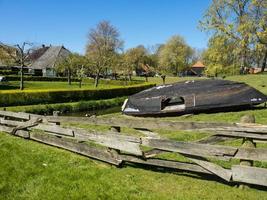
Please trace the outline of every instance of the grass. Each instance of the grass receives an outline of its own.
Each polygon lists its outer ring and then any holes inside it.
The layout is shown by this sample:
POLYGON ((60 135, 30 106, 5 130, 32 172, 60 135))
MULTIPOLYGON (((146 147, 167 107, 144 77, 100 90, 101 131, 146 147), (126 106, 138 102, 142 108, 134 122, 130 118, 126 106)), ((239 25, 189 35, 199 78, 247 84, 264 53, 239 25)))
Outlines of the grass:
MULTIPOLYGON (((180 172, 160 171, 153 168, 149 168, 130 166, 125 166, 122 168, 116 168, 107 164, 83 157, 73 153, 27 140, 10 136, 4 133, 0 133, 0 199, 91 199, 182 199, 237 199, 262 200, 267 199, 267 188, 248 188, 243 190, 210 177, 203 177, 199 175, 180 172)), ((170 117, 161 120, 190 121, 239 122, 241 117, 246 114, 255 114, 257 123, 267 124, 267 109, 258 109, 236 112, 231 112, 170 117)), ((267 84, 267 74, 263 75, 250 75, 244 76, 226 77, 226 79, 239 81, 247 83, 267 94, 266 87, 262 87, 267 84)), ((163 137, 181 141, 188 141, 197 140, 208 135, 207 133, 199 134, 189 133, 191 132, 156 130, 163 137)), ((64 124, 102 131, 108 130, 108 126, 102 126, 82 125, 78 123, 64 124)), ((161 158, 183 159, 174 154, 162 154, 161 158)), ((240 140, 223 143, 225 145, 236 146, 240 146, 240 140)), ((124 128, 121 131, 134 135, 138 133, 132 129, 124 128)), ((161 83, 161 78, 149 78, 149 82, 159 84, 161 83)), ((167 77, 166 80, 169 83, 185 79, 167 77)), ((104 117, 124 117, 119 113, 107 115, 104 117)), ((257 162, 257 166, 267 167, 266 163, 262 164, 257 162)), ((221 162, 220 164, 227 167, 229 164, 221 162)), ((266 144, 260 146, 266 148, 266 144)), ((239 162, 234 159, 234 163, 239 162)))
POLYGON ((29 200, 36 199, 110 199, 200 199, 256 199, 263 200, 267 198, 267 192, 253 188, 242 190, 218 181, 216 182, 210 179, 204 179, 200 176, 179 172, 173 173, 148 170, 144 168, 138 168, 127 166, 119 169, 103 163, 90 159, 62 150, 14 137, 1 133, 0 138, 0 199, 25 199, 29 200))

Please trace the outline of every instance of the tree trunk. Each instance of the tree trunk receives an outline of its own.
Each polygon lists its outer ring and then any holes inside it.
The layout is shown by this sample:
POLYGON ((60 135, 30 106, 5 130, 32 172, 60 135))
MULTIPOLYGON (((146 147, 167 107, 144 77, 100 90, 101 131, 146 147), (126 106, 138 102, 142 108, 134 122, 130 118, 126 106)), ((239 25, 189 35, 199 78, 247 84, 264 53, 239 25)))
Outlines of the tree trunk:
POLYGON ((97 73, 95 79, 95 86, 97 89, 99 82, 99 73, 97 73))
POLYGON ((163 75, 161 76, 163 83, 164 86, 165 84, 166 75, 163 75))
POLYGON ((132 74, 128 74, 128 80, 131 81, 132 80, 131 75, 132 74))
POLYGON ((71 70, 69 69, 67 70, 68 74, 68 84, 71 85, 71 70))
POLYGON ((24 85, 23 72, 23 65, 21 65, 21 69, 20 78, 20 90, 23 90, 24 89, 24 85))
POLYGON ((265 72, 264 71, 266 67, 267 57, 267 51, 266 49, 265 53, 262 65, 261 72, 265 72))
POLYGON ((148 82, 148 76, 146 74, 145 77, 146 82, 148 82))
POLYGON ((81 88, 82 84, 82 79, 80 79, 79 82, 79 88, 81 88))

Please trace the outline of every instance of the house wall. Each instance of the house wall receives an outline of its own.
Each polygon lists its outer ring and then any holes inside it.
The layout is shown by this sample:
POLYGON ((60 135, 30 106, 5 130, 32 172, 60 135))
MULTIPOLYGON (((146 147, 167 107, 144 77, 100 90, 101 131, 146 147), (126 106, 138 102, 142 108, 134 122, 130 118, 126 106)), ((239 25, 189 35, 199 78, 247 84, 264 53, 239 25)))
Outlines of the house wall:
POLYGON ((45 68, 44 70, 43 68, 43 77, 56 77, 56 71, 53 69, 49 68, 45 68))

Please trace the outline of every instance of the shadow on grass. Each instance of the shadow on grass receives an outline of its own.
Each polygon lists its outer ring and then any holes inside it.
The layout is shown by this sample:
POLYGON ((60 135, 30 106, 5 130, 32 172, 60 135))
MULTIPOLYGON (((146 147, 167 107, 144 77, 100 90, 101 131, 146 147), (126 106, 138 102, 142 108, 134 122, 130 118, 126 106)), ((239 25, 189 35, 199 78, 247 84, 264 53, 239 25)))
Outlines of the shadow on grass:
MULTIPOLYGON (((177 175, 201 180, 210 181, 214 182, 215 181, 222 184, 234 187, 238 187, 239 185, 239 183, 235 182, 228 182, 215 175, 201 173, 188 171, 175 169, 161 167, 153 166, 143 164, 126 162, 127 163, 123 163, 121 167, 128 166, 135 168, 143 169, 148 170, 155 172, 165 173, 169 173, 177 175)), ((263 191, 267 191, 267 187, 263 186, 253 185, 245 184, 241 183, 244 185, 246 185, 254 189, 263 191)))

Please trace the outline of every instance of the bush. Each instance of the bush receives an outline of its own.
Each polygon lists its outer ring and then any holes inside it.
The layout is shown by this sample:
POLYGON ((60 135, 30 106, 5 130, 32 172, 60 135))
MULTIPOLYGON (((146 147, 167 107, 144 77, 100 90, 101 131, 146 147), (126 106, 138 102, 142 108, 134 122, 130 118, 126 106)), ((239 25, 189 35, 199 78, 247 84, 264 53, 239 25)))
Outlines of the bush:
POLYGON ((16 75, 19 73, 17 71, 7 70, 0 70, 0 75, 16 75))
MULTIPOLYGON (((34 76, 24 76, 24 81, 45 81, 62 82, 66 82, 68 81, 67 77, 50 77, 34 76)), ((20 81, 20 76, 6 76, 8 82, 9 81, 20 81)), ((72 78, 72 79, 73 82, 77 82, 80 81, 76 78, 72 78)))
POLYGON ((107 99, 131 95, 138 92, 151 87, 155 84, 143 84, 141 85, 131 86, 114 88, 110 89, 86 89, 80 90, 82 89, 76 90, 55 90, 51 91, 47 90, 37 90, 15 91, 2 91, 0 97, 0 106, 6 106, 29 105, 39 104, 54 103, 61 103, 65 102, 84 101, 88 100, 107 99))
POLYGON ((102 100, 97 100, 85 101, 69 103, 52 104, 42 105, 32 105, 24 106, 8 107, 7 110, 9 111, 20 112, 24 112, 43 115, 49 115, 53 114, 53 111, 60 111, 61 113, 74 112, 86 111, 95 110, 113 107, 122 105, 122 104, 126 98, 127 97, 119 97, 121 98, 117 98, 102 100))

